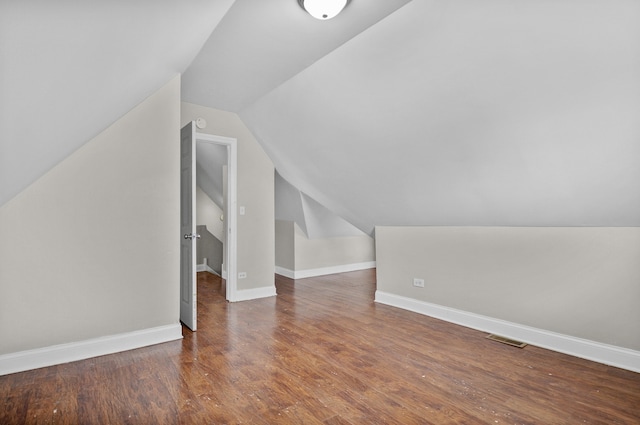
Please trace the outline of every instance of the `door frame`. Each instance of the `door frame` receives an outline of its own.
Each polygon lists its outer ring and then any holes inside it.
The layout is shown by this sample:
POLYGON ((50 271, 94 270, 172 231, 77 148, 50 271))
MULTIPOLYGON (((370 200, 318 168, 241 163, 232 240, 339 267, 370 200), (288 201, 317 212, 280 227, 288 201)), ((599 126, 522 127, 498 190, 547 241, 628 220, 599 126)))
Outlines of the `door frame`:
MULTIPOLYGON (((226 232, 226 248, 227 258, 223 258, 226 268, 226 297, 227 301, 234 302, 238 300, 237 293, 237 139, 233 138, 195 132, 195 139, 196 143, 207 143, 225 146, 227 150, 227 203, 225 212, 227 225, 226 232)), ((197 184, 194 180, 193 185, 197 184)))

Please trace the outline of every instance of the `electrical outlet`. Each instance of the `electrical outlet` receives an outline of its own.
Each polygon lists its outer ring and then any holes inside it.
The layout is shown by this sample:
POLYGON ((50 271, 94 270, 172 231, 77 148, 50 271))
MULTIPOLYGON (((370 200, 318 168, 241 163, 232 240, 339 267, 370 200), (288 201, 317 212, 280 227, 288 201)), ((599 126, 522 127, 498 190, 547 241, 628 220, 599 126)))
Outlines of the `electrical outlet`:
POLYGON ((239 272, 238 274, 238 278, 241 279, 243 279, 247 277, 247 273, 245 272, 239 272))
POLYGON ((416 287, 424 288, 425 286, 424 279, 414 278, 413 281, 413 286, 416 287))

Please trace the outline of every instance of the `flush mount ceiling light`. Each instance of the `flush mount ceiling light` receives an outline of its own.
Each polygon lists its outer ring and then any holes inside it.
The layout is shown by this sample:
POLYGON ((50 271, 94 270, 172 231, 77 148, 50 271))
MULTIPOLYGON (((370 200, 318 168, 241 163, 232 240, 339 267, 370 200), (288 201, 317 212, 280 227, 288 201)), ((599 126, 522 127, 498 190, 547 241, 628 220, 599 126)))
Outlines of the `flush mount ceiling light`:
POLYGON ((351 0, 298 0, 299 5, 313 17, 320 20, 328 20, 338 15, 351 0))

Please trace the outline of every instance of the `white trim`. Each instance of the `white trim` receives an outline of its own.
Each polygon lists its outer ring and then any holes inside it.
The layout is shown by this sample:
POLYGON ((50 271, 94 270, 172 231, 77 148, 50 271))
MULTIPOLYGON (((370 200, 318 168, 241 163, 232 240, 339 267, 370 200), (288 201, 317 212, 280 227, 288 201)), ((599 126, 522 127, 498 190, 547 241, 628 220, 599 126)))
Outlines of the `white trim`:
POLYGON ((60 364, 139 348, 151 345, 182 339, 182 326, 178 324, 168 325, 114 335, 90 339, 82 341, 57 345, 13 353, 0 355, 0 376, 8 374, 60 364))
POLYGON ((236 297, 235 301, 243 301, 264 298, 273 296, 277 296, 275 284, 274 286, 255 288, 254 289, 238 290, 236 293, 236 297))
POLYGON ((543 348, 640 373, 640 351, 633 350, 557 333, 485 316, 380 291, 376 291, 375 296, 376 302, 411 311, 474 329, 503 336, 543 348))
POLYGON ((207 264, 197 264, 196 267, 196 272, 208 272, 217 275, 217 276, 221 276, 220 274, 213 269, 207 264))
POLYGON ((228 265, 223 275, 226 281, 226 296, 228 301, 238 301, 237 290, 237 236, 238 232, 237 227, 237 160, 238 152, 237 139, 233 138, 202 133, 196 133, 196 141, 222 145, 228 147, 227 202, 227 247, 228 265))
POLYGON ((284 268, 279 266, 275 266, 275 272, 276 274, 284 276, 291 279, 295 279, 295 272, 292 270, 284 268))
POLYGON ((312 269, 292 271, 292 270, 277 266, 275 268, 275 273, 293 279, 299 279, 320 276, 332 274, 348 272, 376 268, 376 261, 371 261, 369 262, 356 263, 334 266, 312 269))

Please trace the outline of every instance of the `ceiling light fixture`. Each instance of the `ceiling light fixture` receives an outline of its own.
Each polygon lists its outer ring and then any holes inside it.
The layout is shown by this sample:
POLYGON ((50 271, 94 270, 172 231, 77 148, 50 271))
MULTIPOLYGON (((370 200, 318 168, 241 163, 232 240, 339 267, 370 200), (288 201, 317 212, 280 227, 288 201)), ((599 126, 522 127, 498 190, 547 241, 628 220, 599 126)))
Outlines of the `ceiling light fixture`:
POLYGON ((351 0, 298 0, 299 5, 313 17, 320 20, 328 20, 338 15, 351 0))

